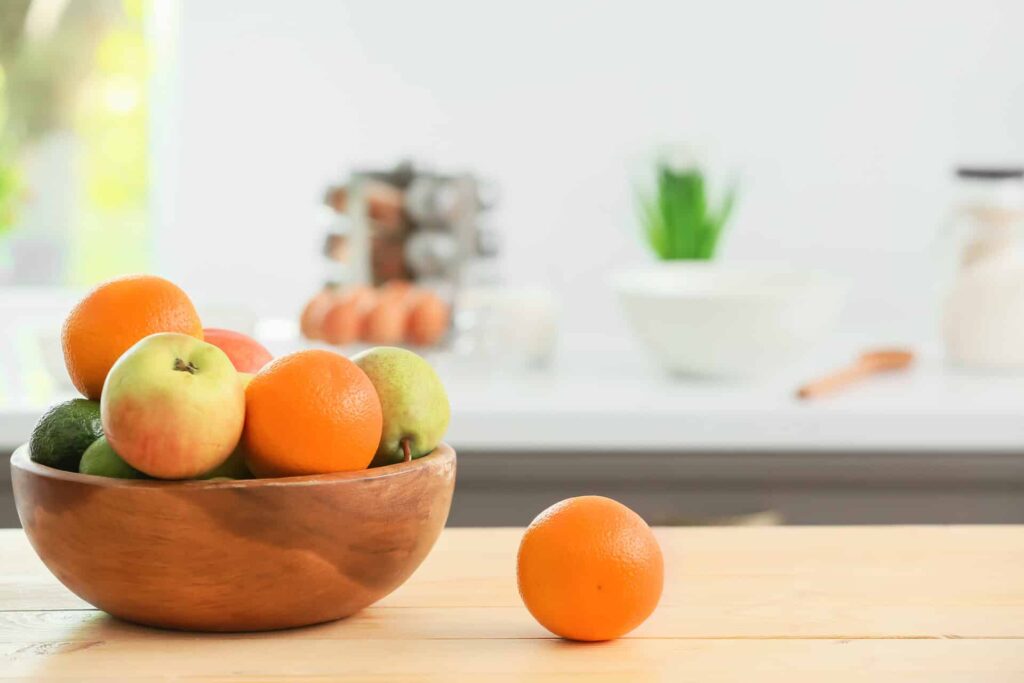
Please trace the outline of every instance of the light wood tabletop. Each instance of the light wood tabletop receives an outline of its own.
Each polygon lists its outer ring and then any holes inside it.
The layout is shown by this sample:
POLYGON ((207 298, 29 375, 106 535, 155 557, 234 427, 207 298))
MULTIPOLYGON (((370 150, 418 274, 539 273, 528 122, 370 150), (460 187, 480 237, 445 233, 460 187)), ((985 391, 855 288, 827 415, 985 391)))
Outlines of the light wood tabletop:
POLYGON ((521 529, 446 529, 426 562, 401 589, 348 620, 290 631, 218 635, 162 631, 123 623, 96 611, 63 588, 39 562, 21 531, 0 531, 0 680, 267 682, 569 680, 624 681, 890 681, 965 682, 1024 681, 1024 526, 996 527, 825 527, 657 529, 666 559, 666 587, 660 607, 644 625, 620 641, 592 644, 570 643, 553 637, 534 622, 518 598, 515 581, 515 557, 521 529))

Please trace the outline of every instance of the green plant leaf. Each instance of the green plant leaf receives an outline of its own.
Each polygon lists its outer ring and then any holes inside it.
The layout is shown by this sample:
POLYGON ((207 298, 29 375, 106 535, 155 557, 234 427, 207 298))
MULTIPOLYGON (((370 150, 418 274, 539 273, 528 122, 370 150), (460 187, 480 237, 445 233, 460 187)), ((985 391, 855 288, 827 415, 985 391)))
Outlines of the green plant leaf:
POLYGON ((641 222, 648 245, 658 258, 667 260, 686 259, 709 259, 714 256, 721 234, 730 217, 737 195, 735 184, 728 189, 716 211, 709 207, 707 188, 704 174, 697 168, 677 170, 661 160, 656 167, 656 190, 653 197, 637 190, 641 222))

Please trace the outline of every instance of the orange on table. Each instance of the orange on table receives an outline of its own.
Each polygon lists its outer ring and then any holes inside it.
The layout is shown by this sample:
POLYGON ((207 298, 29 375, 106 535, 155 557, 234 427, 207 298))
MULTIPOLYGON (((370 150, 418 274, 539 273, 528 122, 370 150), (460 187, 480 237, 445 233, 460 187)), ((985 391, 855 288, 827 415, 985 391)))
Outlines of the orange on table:
POLYGON ((246 388, 246 416, 242 439, 250 470, 258 477, 289 476, 360 470, 368 467, 380 442, 382 431, 382 408, 374 386, 362 370, 346 357, 327 350, 306 350, 278 358, 257 373, 246 388))
POLYGON ((611 499, 598 496, 582 496, 561 501, 541 513, 526 530, 519 547, 517 575, 520 594, 527 608, 540 624, 557 635, 573 640, 596 641, 618 638, 640 625, 655 610, 663 589, 663 558, 659 544, 645 521, 629 508, 611 499))
POLYGON ((144 337, 161 332, 176 332, 202 339, 202 325, 191 301, 181 289, 163 278, 149 275, 131 275, 104 282, 93 289, 72 309, 63 326, 62 345, 67 370, 75 387, 87 398, 98 401, 106 377, 116 360, 128 349, 144 337))

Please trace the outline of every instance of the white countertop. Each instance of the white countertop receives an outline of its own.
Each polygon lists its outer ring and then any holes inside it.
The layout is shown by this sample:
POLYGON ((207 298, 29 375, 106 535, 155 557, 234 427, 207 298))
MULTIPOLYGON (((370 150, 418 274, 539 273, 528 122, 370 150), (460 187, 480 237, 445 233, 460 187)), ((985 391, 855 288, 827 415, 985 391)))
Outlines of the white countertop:
MULTIPOLYGON (((875 378, 834 397, 807 403, 792 398, 797 383, 827 366, 824 360, 765 379, 743 383, 718 383, 705 380, 681 380, 665 377, 643 360, 611 355, 579 353, 564 357, 551 372, 508 375, 474 369, 445 356, 434 358, 449 390, 454 411, 448 440, 459 449, 485 452, 595 450, 695 451, 700 450, 773 451, 896 451, 905 453, 944 451, 1024 451, 1024 376, 988 376, 967 374, 946 368, 936 357, 925 355, 909 372, 875 378)), ((0 449, 10 449, 26 440, 37 418, 49 403, 72 395, 65 389, 50 393, 36 391, 34 399, 8 392, 0 401, 0 449)), ((850 349, 823 354, 830 362, 849 359, 850 349)))
POLYGON ((833 397, 810 402, 797 401, 792 392, 803 376, 794 371, 756 383, 722 384, 696 380, 682 381, 664 377, 646 367, 620 372, 596 368, 592 373, 482 380, 449 379, 454 409, 450 440, 459 448, 478 450, 628 450, 851 451, 1024 451, 1024 377, 993 377, 973 376, 946 369, 939 361, 925 357, 913 370, 899 375, 879 377, 833 397))

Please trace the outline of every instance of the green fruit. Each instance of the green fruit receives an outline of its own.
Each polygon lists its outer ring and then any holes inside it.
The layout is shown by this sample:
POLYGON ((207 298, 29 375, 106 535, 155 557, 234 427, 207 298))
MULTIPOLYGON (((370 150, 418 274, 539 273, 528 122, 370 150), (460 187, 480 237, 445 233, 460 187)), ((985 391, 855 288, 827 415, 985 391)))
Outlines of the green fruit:
POLYGON ((232 453, 224 462, 205 474, 197 478, 205 480, 221 478, 232 479, 250 479, 252 476, 245 462, 245 458, 241 448, 237 447, 232 453))
POLYGON ((101 437, 86 449, 81 459, 79 473, 125 479, 142 479, 147 477, 123 460, 113 449, 105 437, 101 437))
POLYGON ((443 384, 433 368, 421 357, 411 351, 394 347, 378 347, 360 353, 352 359, 367 375, 376 389, 382 406, 383 426, 381 442, 370 467, 396 463, 405 460, 405 444, 407 444, 412 458, 418 458, 431 452, 439 444, 447 429, 450 418, 450 406, 443 384))
POLYGON ((30 457, 34 462, 68 471, 77 472, 81 458, 86 449, 103 434, 99 402, 85 399, 73 399, 52 406, 38 421, 30 437, 30 457))

